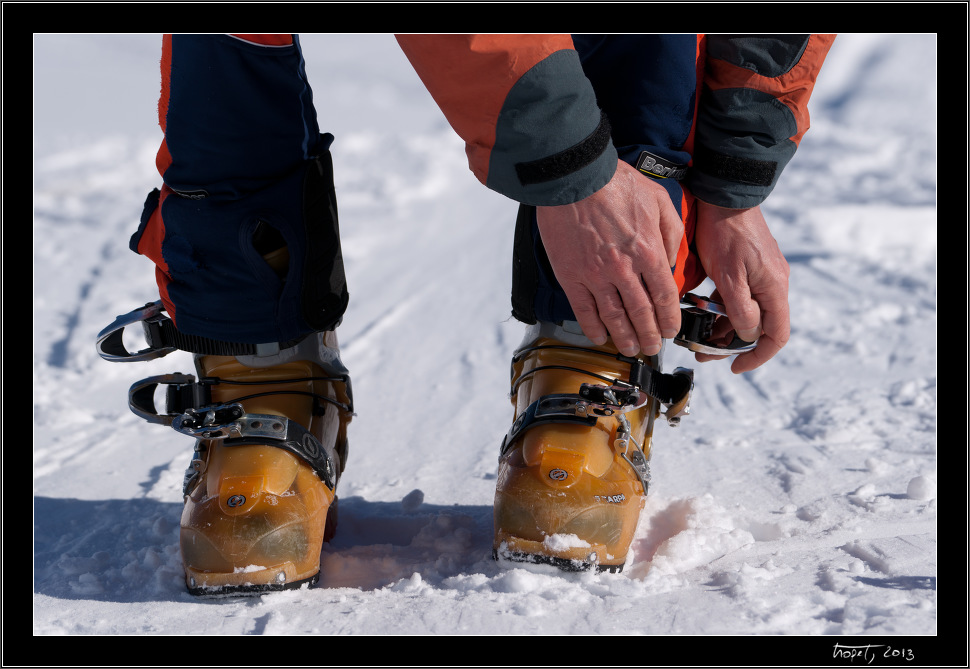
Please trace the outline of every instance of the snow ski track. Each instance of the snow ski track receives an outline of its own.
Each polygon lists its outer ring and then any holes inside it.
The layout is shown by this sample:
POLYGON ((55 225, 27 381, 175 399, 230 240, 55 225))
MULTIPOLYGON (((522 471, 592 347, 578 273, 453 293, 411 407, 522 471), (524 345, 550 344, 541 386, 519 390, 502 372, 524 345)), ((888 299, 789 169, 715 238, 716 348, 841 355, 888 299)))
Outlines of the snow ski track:
POLYGON ((906 533, 901 535, 899 522, 875 523, 867 525, 864 529, 834 530, 810 536, 796 536, 774 541, 757 541, 711 561, 707 566, 713 569, 721 569, 738 566, 742 563, 765 558, 784 558, 807 552, 819 554, 822 550, 841 550, 868 563, 877 571, 889 573, 886 561, 880 562, 878 551, 866 548, 869 544, 882 545, 887 541, 910 541, 913 545, 928 546, 932 543, 934 551, 936 542, 933 536, 936 530, 936 520, 908 522, 904 529, 906 533))
POLYGON ((384 333, 397 324, 410 312, 415 308, 422 294, 420 293, 396 303, 368 322, 356 334, 348 335, 347 342, 341 341, 342 356, 349 360, 372 356, 378 348, 376 344, 381 338, 384 333))

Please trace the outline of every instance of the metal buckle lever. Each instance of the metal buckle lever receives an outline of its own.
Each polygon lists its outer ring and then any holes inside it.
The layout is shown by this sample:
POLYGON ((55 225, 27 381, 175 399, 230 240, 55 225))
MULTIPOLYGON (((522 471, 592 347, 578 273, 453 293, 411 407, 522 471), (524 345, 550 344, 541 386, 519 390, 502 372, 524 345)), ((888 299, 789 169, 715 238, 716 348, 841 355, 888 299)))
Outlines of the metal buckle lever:
POLYGON ((646 404, 649 400, 649 396, 639 388, 635 386, 630 386, 618 381, 611 386, 583 383, 578 394, 582 399, 577 402, 577 413, 584 415, 591 413, 601 416, 610 416, 616 413, 624 413, 638 409, 646 404))
POLYGON ((150 422, 166 425, 171 425, 174 418, 189 407, 202 406, 209 402, 209 394, 206 386, 197 383, 192 375, 173 373, 146 378, 133 384, 129 389, 128 400, 130 410, 138 416, 150 422), (159 386, 166 386, 166 410, 161 414, 155 405, 155 394, 159 386))
POLYGON ((713 325, 717 316, 727 316, 724 305, 708 298, 688 293, 683 296, 681 303, 682 313, 682 323, 681 330, 674 339, 674 343, 698 353, 722 356, 735 355, 752 351, 758 342, 747 342, 741 339, 734 332, 734 338, 725 346, 719 346, 709 341, 713 325))
POLYGON ((124 315, 118 316, 115 321, 101 331, 97 338, 96 345, 98 353, 103 359, 113 362, 131 362, 149 360, 164 356, 176 350, 175 347, 150 347, 134 352, 129 352, 123 341, 123 335, 125 327, 141 322, 146 329, 148 324, 168 320, 166 316, 162 315, 164 308, 161 301, 153 302, 124 315))

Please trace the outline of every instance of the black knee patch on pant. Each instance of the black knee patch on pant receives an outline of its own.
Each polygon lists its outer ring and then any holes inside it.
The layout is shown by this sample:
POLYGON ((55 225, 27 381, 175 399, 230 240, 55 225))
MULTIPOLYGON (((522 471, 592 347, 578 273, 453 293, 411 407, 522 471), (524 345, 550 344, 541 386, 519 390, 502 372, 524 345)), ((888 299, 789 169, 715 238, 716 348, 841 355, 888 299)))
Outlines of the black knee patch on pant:
POLYGON ((349 300, 339 235, 339 227, 331 157, 328 152, 315 160, 315 164, 308 169, 304 186, 304 226, 306 233, 306 249, 303 276, 302 308, 304 317, 309 327, 317 331, 332 330, 339 324, 349 300))
POLYGON ((171 192, 164 198, 148 197, 140 228, 131 241, 136 252, 148 221, 160 206, 163 232, 155 231, 164 263, 158 262, 162 287, 173 307, 171 315, 180 334, 205 340, 246 344, 277 343, 288 346, 312 332, 332 330, 340 323, 349 301, 340 242, 338 218, 331 157, 327 148, 322 146, 316 156, 294 167, 292 171, 247 192, 192 196, 171 192))

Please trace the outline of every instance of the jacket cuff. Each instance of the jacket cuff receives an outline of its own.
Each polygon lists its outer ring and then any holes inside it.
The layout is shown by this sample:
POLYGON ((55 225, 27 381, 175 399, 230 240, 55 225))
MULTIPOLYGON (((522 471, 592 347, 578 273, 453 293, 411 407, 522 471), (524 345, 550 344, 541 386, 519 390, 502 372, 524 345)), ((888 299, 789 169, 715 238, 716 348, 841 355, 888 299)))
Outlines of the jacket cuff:
POLYGON ((523 204, 537 206, 552 206, 572 203, 584 199, 606 185, 614 175, 618 157, 612 142, 609 122, 597 105, 592 87, 585 75, 575 50, 562 50, 552 54, 523 75, 509 91, 496 125, 495 143, 491 150, 486 186, 523 204))
POLYGON ((705 202, 727 208, 737 209, 754 207, 762 203, 773 190, 780 175, 797 148, 792 141, 775 146, 771 156, 743 157, 699 146, 695 152, 692 166, 685 180, 685 184, 694 195, 705 202))

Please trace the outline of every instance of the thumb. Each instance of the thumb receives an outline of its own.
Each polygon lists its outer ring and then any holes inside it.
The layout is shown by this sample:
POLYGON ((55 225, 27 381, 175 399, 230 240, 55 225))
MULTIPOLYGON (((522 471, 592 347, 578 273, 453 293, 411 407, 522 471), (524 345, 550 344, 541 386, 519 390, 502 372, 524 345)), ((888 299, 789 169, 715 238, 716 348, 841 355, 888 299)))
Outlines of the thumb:
POLYGON ((762 332, 761 321, 761 312, 760 305, 752 297, 746 282, 728 290, 719 290, 728 317, 739 338, 747 342, 752 342, 758 339, 762 332))

